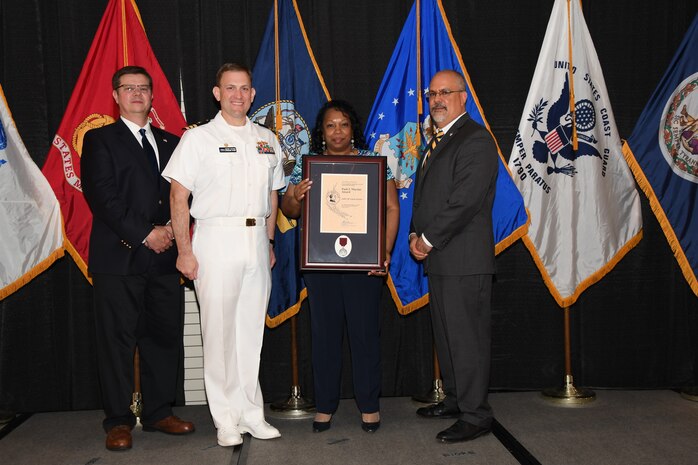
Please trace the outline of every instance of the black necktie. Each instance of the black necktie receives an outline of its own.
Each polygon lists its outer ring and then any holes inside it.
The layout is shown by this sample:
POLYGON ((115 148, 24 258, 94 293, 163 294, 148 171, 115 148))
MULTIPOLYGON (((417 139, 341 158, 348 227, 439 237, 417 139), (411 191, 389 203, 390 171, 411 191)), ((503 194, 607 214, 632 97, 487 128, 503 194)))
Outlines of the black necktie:
POLYGON ((438 129, 431 141, 428 149, 425 154, 422 167, 423 169, 426 165, 429 157, 444 134, 442 130, 438 129))
POLYGON ((146 136, 146 130, 142 128, 139 131, 141 135, 141 140, 143 149, 156 176, 159 177, 159 168, 157 162, 156 154, 153 147, 149 142, 146 136))

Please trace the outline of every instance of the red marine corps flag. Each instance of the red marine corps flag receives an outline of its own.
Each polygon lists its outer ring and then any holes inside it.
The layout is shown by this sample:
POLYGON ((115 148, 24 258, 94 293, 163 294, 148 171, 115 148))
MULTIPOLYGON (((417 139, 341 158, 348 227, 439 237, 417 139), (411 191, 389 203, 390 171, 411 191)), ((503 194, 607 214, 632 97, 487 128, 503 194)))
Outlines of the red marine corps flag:
POLYGON ((138 8, 133 0, 110 0, 92 44, 42 170, 59 200, 65 226, 66 248, 82 271, 87 277, 88 248, 91 228, 91 213, 82 193, 80 173, 80 159, 84 135, 88 130, 112 123, 119 117, 118 108, 112 96, 111 79, 114 72, 124 66, 140 66, 146 69, 152 77, 154 101, 150 116, 151 124, 180 136, 186 124, 177 101, 156 59, 148 41, 138 8))

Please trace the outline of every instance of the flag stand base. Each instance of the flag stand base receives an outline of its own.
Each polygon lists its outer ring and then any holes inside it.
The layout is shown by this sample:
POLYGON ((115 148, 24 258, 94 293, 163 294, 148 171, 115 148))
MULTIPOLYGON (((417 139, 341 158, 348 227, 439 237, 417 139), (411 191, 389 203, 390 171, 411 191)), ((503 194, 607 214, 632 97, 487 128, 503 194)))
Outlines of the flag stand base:
POLYGON ((680 392, 681 397, 682 397, 687 400, 691 401, 698 402, 698 386, 690 386, 692 387, 687 387, 683 388, 680 392))
POLYGON ((270 416, 277 418, 294 419, 306 419, 314 416, 315 412, 315 408, 314 403, 303 398, 301 394, 300 386, 294 384, 291 388, 291 395, 284 401, 275 402, 270 405, 270 409, 272 413, 270 416))
POLYGON ((137 424, 140 424, 140 419, 142 414, 143 406, 142 400, 142 396, 140 392, 133 392, 132 397, 132 403, 130 409, 136 418, 137 424))
POLYGON ((422 396, 413 396, 412 399, 417 402, 429 404, 437 404, 445 399, 445 395, 443 390, 442 379, 438 378, 433 380, 433 384, 432 388, 429 392, 422 396))
POLYGON ((595 400, 596 396, 593 390, 586 388, 578 388, 573 385, 572 375, 566 375, 566 381, 563 387, 559 388, 549 388, 542 391, 542 394, 545 399, 553 403, 564 406, 573 406, 588 403, 595 400))

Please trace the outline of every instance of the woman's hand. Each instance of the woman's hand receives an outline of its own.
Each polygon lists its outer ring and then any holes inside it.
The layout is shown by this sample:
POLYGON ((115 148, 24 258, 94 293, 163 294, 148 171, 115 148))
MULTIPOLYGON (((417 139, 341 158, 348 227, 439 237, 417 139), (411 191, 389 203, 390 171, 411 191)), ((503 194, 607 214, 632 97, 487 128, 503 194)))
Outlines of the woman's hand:
POLYGON ((386 252, 386 258, 384 262, 384 270, 373 270, 368 272, 368 275, 384 277, 388 275, 389 271, 389 266, 391 261, 391 257, 390 253, 386 252))
POLYGON ((293 194, 294 198, 299 204, 303 201, 306 193, 310 190, 312 183, 311 179, 305 178, 307 179, 302 180, 299 184, 294 187, 293 194))

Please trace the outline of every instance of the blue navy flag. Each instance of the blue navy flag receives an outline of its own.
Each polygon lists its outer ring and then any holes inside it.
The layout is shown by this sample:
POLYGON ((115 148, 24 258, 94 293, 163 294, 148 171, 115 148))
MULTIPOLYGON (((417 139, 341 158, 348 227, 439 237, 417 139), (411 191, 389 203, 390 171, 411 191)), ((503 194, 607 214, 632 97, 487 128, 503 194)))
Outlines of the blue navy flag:
MULTIPOLYGON (((425 95, 431 77, 440 70, 453 69, 462 72, 467 82, 466 110, 473 119, 489 129, 458 48, 450 32, 450 28, 440 0, 420 0, 420 25, 417 24, 416 5, 412 7, 385 73, 366 126, 366 138, 373 150, 387 157, 389 166, 395 175, 400 205, 400 224, 392 256, 388 283, 398 311, 405 315, 428 303, 428 288, 421 264, 413 259, 409 252, 408 236, 412 210, 414 175, 423 151, 426 136, 421 136, 419 124, 428 123, 418 109, 420 99, 424 113, 428 113, 425 95), (418 74, 418 55, 420 61, 418 74)), ((520 194, 513 182, 500 152, 499 172, 493 213, 496 253, 500 252, 526 232, 528 217, 520 194)))
MULTIPOLYGON (((277 134, 284 153, 284 163, 287 180, 299 155, 306 155, 309 150, 312 125, 320 107, 329 100, 329 95, 309 44, 295 0, 278 0, 277 24, 272 8, 253 72, 256 95, 250 114, 251 120, 272 130, 277 134), (278 50, 274 47, 278 37, 278 50)), ((299 272, 298 260, 299 236, 296 220, 287 219, 279 209, 275 237, 276 266, 272 269, 272 291, 267 313, 267 326, 275 327, 298 312, 306 294, 299 272)))
POLYGON ((698 53, 698 16, 697 14, 658 86, 643 111, 631 135, 623 147, 623 152, 639 185, 649 199, 651 207, 661 226, 678 261, 683 274, 694 293, 698 296, 698 282, 695 277, 698 270, 698 53))

